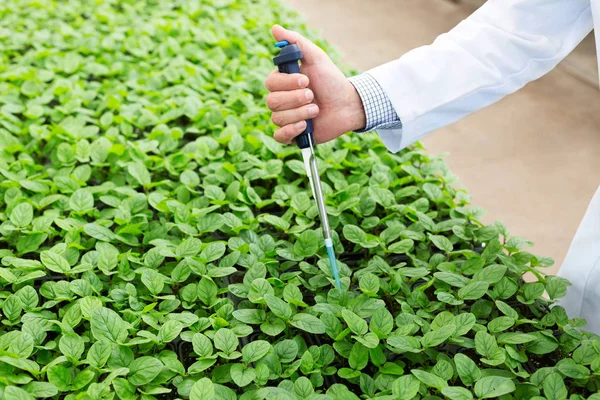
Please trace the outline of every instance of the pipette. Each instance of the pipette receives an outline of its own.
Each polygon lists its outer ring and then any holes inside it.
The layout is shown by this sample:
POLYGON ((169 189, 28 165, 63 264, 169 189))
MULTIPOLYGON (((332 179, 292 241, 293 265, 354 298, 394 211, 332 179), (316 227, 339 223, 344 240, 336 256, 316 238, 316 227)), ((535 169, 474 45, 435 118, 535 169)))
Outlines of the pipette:
MULTIPOLYGON (((326 250, 336 287, 341 290, 341 282, 331 235, 328 217, 322 190, 318 169, 317 161, 314 150, 315 146, 312 119, 306 120, 306 128, 300 135, 296 137, 296 143, 301 150, 306 172, 308 177, 314 199, 315 199, 321 222, 326 250)), ((291 44, 287 41, 280 41, 274 45, 281 49, 280 54, 273 59, 274 63, 278 68, 279 72, 289 74, 300 73, 300 69, 299 60, 302 59, 302 52, 296 44, 291 44)))

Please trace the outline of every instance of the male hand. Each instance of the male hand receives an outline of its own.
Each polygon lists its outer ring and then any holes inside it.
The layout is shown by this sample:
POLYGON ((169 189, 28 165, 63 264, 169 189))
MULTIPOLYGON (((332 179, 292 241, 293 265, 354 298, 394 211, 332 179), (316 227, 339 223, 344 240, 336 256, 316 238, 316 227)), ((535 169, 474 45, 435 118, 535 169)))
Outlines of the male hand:
POLYGON ((272 33, 277 41, 287 40, 290 44, 298 44, 303 54, 301 62, 301 74, 285 74, 274 70, 267 78, 265 84, 270 93, 267 98, 267 104, 272 113, 272 121, 280 128, 274 133, 274 138, 281 143, 288 144, 306 128, 306 119, 313 119, 314 136, 316 143, 323 143, 334 139, 349 131, 365 128, 365 115, 361 99, 353 86, 325 52, 316 45, 296 32, 287 30, 276 24, 272 29, 272 33))

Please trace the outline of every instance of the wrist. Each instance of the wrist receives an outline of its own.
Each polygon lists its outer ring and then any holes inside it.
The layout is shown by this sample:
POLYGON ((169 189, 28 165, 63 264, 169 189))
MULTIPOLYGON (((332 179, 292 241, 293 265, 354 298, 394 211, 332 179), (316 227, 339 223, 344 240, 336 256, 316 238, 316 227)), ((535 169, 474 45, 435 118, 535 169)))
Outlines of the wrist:
POLYGON ((356 131, 363 130, 366 126, 366 114, 363 102, 358 92, 353 84, 348 79, 347 84, 347 103, 345 107, 346 111, 346 119, 348 126, 346 127, 346 131, 356 131))

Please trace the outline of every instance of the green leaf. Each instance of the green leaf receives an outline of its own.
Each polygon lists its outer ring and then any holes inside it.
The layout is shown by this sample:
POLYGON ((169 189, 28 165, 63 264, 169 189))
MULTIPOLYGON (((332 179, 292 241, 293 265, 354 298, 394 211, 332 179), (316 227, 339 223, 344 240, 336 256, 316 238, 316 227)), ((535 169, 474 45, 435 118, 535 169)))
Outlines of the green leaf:
POLYGON ((76 375, 71 386, 71 389, 75 391, 82 389, 84 387, 94 379, 95 373, 90 369, 85 369, 76 375))
POLYGON ((68 368, 62 365, 54 365, 47 369, 47 377, 48 381, 52 384, 60 391, 66 391, 70 389, 71 384, 73 380, 73 376, 72 371, 68 368))
POLYGON ((291 319, 290 323, 297 328, 313 334, 322 334, 326 332, 326 328, 323 322, 319 319, 309 314, 302 313, 298 313, 291 319))
POLYGON ((474 326, 476 322, 476 318, 474 314, 470 313, 462 313, 454 316, 454 324, 456 327, 456 331, 455 336, 459 336, 466 335, 474 326))
POLYGON ((395 205, 395 200, 394 195, 387 189, 382 188, 375 186, 369 186, 368 191, 370 196, 376 203, 381 205, 386 208, 395 205))
POLYGON ((462 264, 461 269, 462 273, 468 275, 473 275, 483 268, 484 264, 485 264, 483 259, 479 257, 474 257, 467 260, 462 264))
POLYGON ((437 279, 448 284, 452 286, 461 288, 470 283, 470 279, 461 275, 449 272, 437 272, 433 274, 437 279))
POLYGON ((86 212, 91 211, 94 207, 94 199, 92 194, 86 189, 77 189, 71 196, 69 200, 69 205, 72 210, 76 212, 86 212))
POLYGON ((467 356, 461 353, 459 353, 454 356, 454 361, 458 375, 465 386, 470 386, 481 378, 481 372, 473 360, 472 360, 467 356))
POLYGON ((46 382, 40 382, 32 381, 22 387, 22 388, 34 397, 37 398, 47 398, 55 396, 58 394, 58 390, 53 384, 46 382))
POLYGON ((205 262, 209 262, 214 261, 222 257, 226 250, 225 244, 221 242, 214 242, 208 244, 201 252, 200 256, 205 262))
POLYGON ((214 343, 215 347, 225 353, 230 354, 234 352, 238 347, 239 343, 238 339, 234 333, 230 329, 224 328, 220 328, 215 334, 214 339, 214 343))
POLYGON ((35 374, 39 372, 40 368, 38 364, 34 361, 6 356, 0 356, 0 362, 2 362, 12 366, 35 374))
POLYGON ((417 212, 417 215, 419 222, 423 227, 426 231, 433 231, 436 229, 436 225, 434 221, 428 216, 425 214, 421 212, 417 212))
POLYGON ((264 215, 260 218, 262 222, 265 222, 280 229, 284 231, 287 231, 290 227, 290 223, 282 218, 274 215, 270 215, 266 214, 268 215, 264 215))
POLYGON ((283 294, 285 300, 291 304, 298 306, 306 307, 307 305, 303 301, 303 296, 300 290, 297 285, 291 284, 287 284, 284 289, 283 294))
POLYGON ((158 272, 154 270, 150 269, 145 269, 142 273, 141 277, 141 281, 148 289, 152 295, 158 295, 163 290, 165 281, 164 277, 158 272))
POLYGON ((435 375, 425 371, 416 369, 411 370, 411 372, 417 379, 426 385, 440 390, 445 387, 448 386, 446 381, 439 377, 435 375))
POLYGON ((105 365, 109 358, 112 350, 112 346, 110 342, 105 340, 99 340, 93 344, 88 351, 87 356, 87 362, 91 365, 97 368, 101 368, 105 365))
POLYGON ((392 386, 392 392, 395 399, 400 400, 410 400, 414 398, 417 394, 419 390, 420 385, 420 381, 416 377, 412 375, 405 375, 400 377, 393 381, 392 386))
POLYGON ((452 251, 453 250, 453 246, 449 239, 444 236, 438 235, 433 235, 429 234, 429 238, 436 247, 441 250, 448 253, 452 251))
POLYGON ((528 334, 516 332, 511 332, 509 333, 504 333, 498 336, 498 343, 503 344, 522 344, 531 342, 537 340, 536 336, 528 334))
POLYGON ((476 300, 484 296, 489 288, 489 284, 486 282, 476 281, 470 283, 458 290, 458 298, 465 300, 476 300))
POLYGON ((259 360, 265 356, 271 348, 269 342, 262 340, 259 340, 248 343, 242 350, 242 354, 244 362, 248 364, 259 360))
POLYGON ((33 217, 33 210, 32 206, 28 203, 20 203, 13 209, 10 215, 10 222, 17 227, 25 227, 32 223, 33 217))
POLYGON ((275 351, 281 363, 289 363, 293 361, 296 357, 298 353, 298 344, 294 341, 289 339, 285 339, 275 345, 275 351))
POLYGON ((83 229, 86 234, 91 237, 103 241, 110 242, 115 240, 116 238, 113 232, 107 228, 96 223, 89 223, 84 225, 83 229))
POLYGON ((37 232, 33 233, 25 234, 19 238, 16 246, 17 250, 20 254, 25 254, 30 253, 35 251, 45 242, 48 237, 46 233, 37 232))
POLYGON ((184 327, 182 323, 176 320, 168 320, 161 326, 158 332, 158 341, 162 343, 168 343, 174 341, 180 334, 184 327))
POLYGON ((145 186, 149 185, 151 182, 151 176, 144 164, 139 161, 137 162, 132 162, 127 165, 127 170, 129 173, 140 185, 145 186))
POLYGON ((248 293, 248 298, 251 302, 256 303, 265 304, 264 295, 268 294, 274 295, 274 291, 270 283, 266 279, 262 278, 257 278, 252 281, 250 286, 250 290, 248 293))
POLYGON ((21 314, 23 306, 19 297, 15 295, 10 295, 2 304, 2 310, 6 317, 10 321, 14 321, 18 319, 21 314))
POLYGON ((342 310, 342 316, 344 320, 352 332, 357 335, 364 335, 368 330, 367 322, 351 311, 346 309, 342 310))
POLYGON ((78 335, 74 333, 66 333, 60 338, 59 343, 59 348, 63 355, 72 360, 78 361, 82 355, 84 351, 85 347, 83 339, 78 335))
POLYGON ((3 399, 10 400, 34 400, 34 397, 29 393, 23 389, 18 387, 12 386, 8 386, 4 388, 4 394, 3 399))
POLYGON ((488 323, 488 328, 491 333, 498 333, 506 330, 510 328, 514 325, 515 321, 514 319, 506 316, 503 316, 495 318, 488 323))
POLYGON ((284 301, 268 293, 264 295, 264 299, 267 305, 272 312, 278 317, 283 319, 287 321, 291 318, 293 313, 291 307, 284 301))
POLYGON ((442 190, 438 186, 431 183, 425 183, 422 187, 423 190, 429 199, 435 202, 443 200, 444 196, 442 190))
POLYGON ((495 398, 511 393, 516 389, 515 385, 512 380, 504 377, 496 376, 487 376, 482 378, 475 383, 474 390, 476 396, 480 398, 495 398))
POLYGON ((549 400, 563 400, 567 399, 568 391, 565 385, 562 377, 557 373, 550 373, 544 380, 542 385, 545 397, 549 400))
POLYGON ((234 318, 241 322, 248 324, 260 324, 266 320, 266 315, 265 311, 256 309, 241 309, 239 310, 235 310, 232 314, 234 318))
POLYGON ((358 226, 349 224, 350 225, 344 225, 343 230, 343 234, 346 239, 353 243, 358 244, 363 242, 367 240, 366 233, 360 228, 358 226))
POLYGON ((511 307, 507 304, 499 300, 498 299, 495 303, 499 310, 505 315, 513 319, 518 319, 519 317, 518 313, 511 307))
POLYGON ((456 331, 456 327, 453 323, 428 332, 425 334, 421 340, 423 347, 428 348, 435 347, 443 343, 451 337, 456 331))
POLYGON ((416 337, 406 336, 402 336, 392 335, 387 339, 387 343, 393 348, 394 352, 400 353, 407 352, 418 353, 422 351, 420 341, 416 337))
POLYGON ((455 386, 449 386, 442 389, 442 394, 448 398, 452 400, 469 400, 473 399, 472 392, 464 388, 455 386))
POLYGON ((310 199, 307 194, 308 193, 302 192, 301 192, 294 194, 292 197, 291 205, 293 209, 300 213, 304 213, 310 207, 311 203, 310 199))
POLYGON ((500 281, 504 276, 507 270, 507 266, 496 264, 489 266, 484 268, 475 273, 473 280, 486 282, 491 285, 496 283, 500 281))
POLYGON ((120 399, 130 399, 135 398, 136 391, 136 387, 126 380, 122 378, 115 378, 113 381, 113 385, 115 392, 120 399))
POLYGON ((193 384, 191 391, 189 396, 190 400, 211 400, 215 399, 215 388, 213 382, 208 378, 201 378, 193 384))
MULTIPOLYGON (((13 331, 17 334, 14 339, 10 341, 8 348, 8 352, 21 358, 27 358, 33 353, 34 347, 34 340, 33 336, 25 332, 13 331)), ((5 346, 0 346, 0 348, 3 347, 5 346)))
POLYGON ((584 379, 589 378, 590 374, 589 369, 584 366, 575 364, 562 363, 558 365, 558 371, 567 377, 574 379, 584 379))
POLYGON ((525 347, 528 352, 539 355, 542 355, 550 353, 557 349, 559 346, 557 340, 553 337, 551 338, 538 332, 530 334, 537 337, 536 340, 527 343, 525 347))
POLYGON ((156 378, 163 368, 163 364, 158 358, 147 356, 143 356, 133 360, 129 367, 129 382, 137 386, 146 385, 156 378))
POLYGON ((414 241, 410 239, 403 239, 388 246, 388 250, 392 253, 399 254, 403 254, 408 252, 412 249, 414 245, 414 241))
POLYGON ((38 305, 39 301, 39 297, 36 291, 33 287, 29 286, 25 286, 18 291, 17 295, 21 303, 24 310, 28 311, 34 308, 38 305))
POLYGON ((448 361, 444 359, 440 359, 435 365, 431 371, 431 372, 440 377, 446 380, 451 380, 455 373, 452 364, 448 361))
POLYGON ((389 311, 385 308, 380 308, 375 311, 370 320, 370 330, 374 332, 380 339, 387 337, 391 332, 394 326, 394 322, 393 317, 389 311))
POLYGON ((194 352, 200 357, 208 357, 212 355, 213 351, 213 346, 211 341, 208 337, 201 333, 195 333, 192 338, 192 343, 194 352))
POLYGON ((177 247, 175 252, 178 257, 191 257, 196 256, 200 252, 200 248, 202 245, 202 241, 198 239, 194 238, 190 238, 181 242, 177 247))
POLYGON ((567 289, 570 284, 566 279, 559 277, 551 276, 547 276, 546 279, 545 289, 547 293, 551 300, 555 300, 564 297, 567 293, 567 289))
POLYGON ((360 343, 354 343, 352 349, 348 358, 348 362, 351 368, 355 370, 361 370, 365 368, 368 364, 369 356, 368 349, 360 343))
POLYGON ((127 326, 120 316, 114 311, 104 307, 102 307, 95 310, 91 318, 90 323, 92 334, 96 340, 104 340, 115 343, 123 343, 126 339, 128 335, 127 326))
POLYGON ((306 377, 300 376, 295 381, 293 386, 293 390, 296 395, 303 399, 307 399, 314 393, 314 389, 312 384, 310 380, 306 377))
POLYGON ((478 331, 475 336, 475 346, 478 353, 483 356, 488 358, 492 358, 494 353, 498 347, 496 341, 495 337, 491 335, 484 331, 478 331))
POLYGON ((50 270, 54 272, 61 273, 68 273, 71 269, 71 268, 67 260, 61 255, 49 250, 40 252, 40 259, 45 267, 50 270))
POLYGON ((318 239, 315 232, 309 230, 301 233, 294 244, 294 254, 299 257, 306 258, 315 255, 318 249, 319 243, 318 239))
POLYGON ((202 278, 197 286, 197 295, 200 300, 207 306, 212 305, 216 301, 217 297, 218 289, 215 283, 210 279, 206 278, 202 278))
POLYGON ((254 369, 255 368, 247 367, 241 364, 234 364, 231 366, 230 373, 231 377, 237 386, 244 387, 250 384, 256 377, 256 373, 254 369))
POLYGON ((367 294, 376 295, 379 290, 379 279, 373 274, 368 272, 360 276, 359 282, 359 286, 362 291, 367 294))

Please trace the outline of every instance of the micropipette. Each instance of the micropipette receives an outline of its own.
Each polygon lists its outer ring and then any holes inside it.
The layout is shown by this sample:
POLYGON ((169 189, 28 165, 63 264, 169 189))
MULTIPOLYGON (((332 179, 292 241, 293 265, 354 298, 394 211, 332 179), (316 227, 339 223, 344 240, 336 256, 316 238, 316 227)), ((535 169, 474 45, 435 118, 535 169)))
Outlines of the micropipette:
MULTIPOLYGON (((300 135, 296 137, 296 143, 301 150, 306 172, 311 188, 313 196, 316 202, 321 222, 326 249, 331 269, 337 289, 341 289, 340 277, 331 236, 330 227, 319 175, 317 161, 314 150, 315 146, 312 119, 306 120, 306 128, 300 135)), ((273 59, 274 63, 278 68, 279 72, 291 74, 300 72, 299 60, 302 59, 302 52, 297 44, 291 44, 287 41, 280 41, 274 45, 281 49, 280 54, 273 59)))

